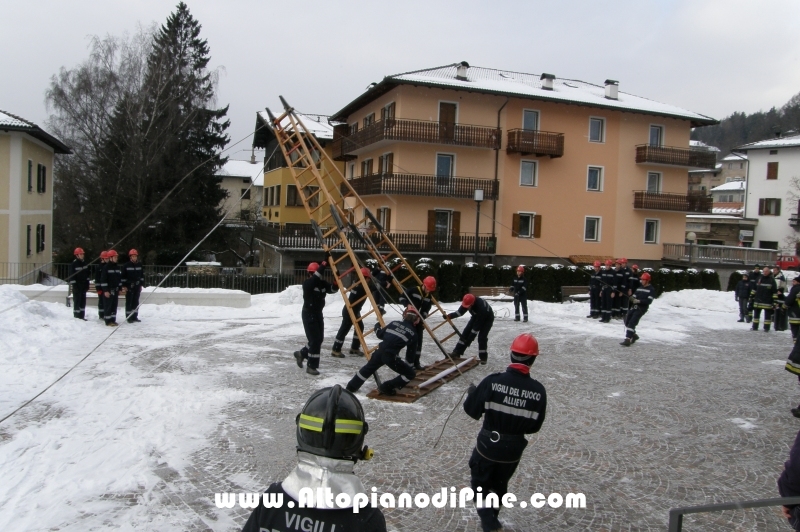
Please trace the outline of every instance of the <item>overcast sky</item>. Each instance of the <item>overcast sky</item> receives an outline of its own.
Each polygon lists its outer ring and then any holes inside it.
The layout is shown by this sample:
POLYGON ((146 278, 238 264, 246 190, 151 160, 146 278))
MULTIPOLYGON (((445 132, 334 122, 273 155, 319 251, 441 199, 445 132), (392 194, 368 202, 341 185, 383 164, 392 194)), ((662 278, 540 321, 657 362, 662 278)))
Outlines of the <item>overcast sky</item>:
MULTIPOLYGON (((220 68, 219 105, 230 104, 231 143, 253 133, 256 112, 266 107, 279 108, 279 93, 301 112, 330 114, 340 109, 382 76, 466 60, 472 65, 536 74, 543 73, 601 84, 607 77, 621 81, 619 90, 671 104, 720 119, 735 111, 753 112, 779 106, 800 91, 799 36, 800 0, 552 1, 357 1, 190 0, 186 1, 210 46, 212 68, 220 68)), ((48 114, 44 98, 51 76, 62 67, 71 68, 87 58, 90 35, 134 33, 138 24, 163 23, 178 1, 134 0, 38 0, 31 2, 4 2, 0 19, 0 108, 43 126, 48 114)), ((227 153, 235 159, 249 156, 249 139, 227 153)))

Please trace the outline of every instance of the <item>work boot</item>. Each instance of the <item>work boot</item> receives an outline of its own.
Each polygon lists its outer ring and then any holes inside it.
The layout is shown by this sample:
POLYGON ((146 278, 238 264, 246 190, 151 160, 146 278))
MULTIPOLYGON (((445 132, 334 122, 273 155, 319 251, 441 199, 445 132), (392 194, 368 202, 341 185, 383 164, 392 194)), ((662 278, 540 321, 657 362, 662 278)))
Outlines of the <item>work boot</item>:
POLYGON ((752 318, 748 317, 747 317, 745 321, 747 322, 745 323, 750 323, 752 322, 752 318))
POLYGON ((523 322, 528 322, 528 317, 526 316, 523 318, 523 322))
POLYGON ((293 355, 294 355, 298 367, 301 368, 303 367, 303 360, 302 353, 299 351, 295 351, 293 355))
POLYGON ((331 356, 338 358, 345 358, 345 355, 340 351, 333 350, 332 352, 331 350, 331 356))
POLYGON ((594 317, 591 313, 590 315, 587 315, 586 318, 595 318, 595 315, 594 317))
POLYGON ((625 340, 624 341, 620 343, 620 345, 628 347, 632 345, 632 342, 630 338, 625 338, 625 340))
POLYGON ((797 406, 799 407, 791 409, 791 412, 794 417, 800 418, 800 405, 797 406))
POLYGON ((742 318, 741 317, 738 321, 737 319, 737 323, 741 323, 746 321, 742 318))
POLYGON ((413 368, 417 371, 420 371, 425 369, 424 365, 423 367, 418 361, 413 364, 413 368))
POLYGON ((770 332, 770 325, 765 325, 764 328, 764 332, 770 332))
POLYGON ((106 322, 106 326, 112 327, 116 327, 119 325, 115 322, 108 322, 107 324, 106 322))
POLYGON ((514 320, 515 322, 519 322, 520 321, 520 317, 518 316, 516 316, 514 320))
POLYGON ((319 371, 316 369, 309 366, 306 369, 306 373, 314 376, 319 375, 319 371))
POLYGON ((363 352, 359 349, 355 349, 351 348, 349 351, 349 355, 356 356, 363 356, 363 352))
POLYGON ((631 339, 631 344, 635 343, 639 338, 638 334, 634 333, 632 338, 631 339))
POLYGON ((381 384, 378 388, 379 393, 383 395, 392 396, 396 395, 396 391, 395 388, 384 385, 386 384, 381 384))

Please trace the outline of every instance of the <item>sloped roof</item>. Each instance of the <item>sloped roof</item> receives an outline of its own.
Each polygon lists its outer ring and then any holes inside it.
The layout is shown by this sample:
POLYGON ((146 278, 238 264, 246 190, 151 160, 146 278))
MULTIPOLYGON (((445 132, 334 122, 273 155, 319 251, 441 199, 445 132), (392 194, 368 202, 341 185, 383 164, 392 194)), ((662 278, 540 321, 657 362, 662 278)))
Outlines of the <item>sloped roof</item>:
POLYGON ((745 188, 745 181, 731 181, 710 189, 709 193, 710 192, 736 191, 743 191, 745 188))
MULTIPOLYGON (((333 138, 333 127, 329 124, 327 115, 309 114, 300 113, 295 110, 295 113, 307 130, 311 132, 319 141, 330 140, 333 138)), ((265 148, 270 141, 274 138, 269 117, 266 111, 259 111, 257 114, 256 131, 253 142, 253 147, 265 148)), ((288 121, 288 117, 282 121, 282 125, 287 125, 288 121)))
POLYGON ((745 163, 748 159, 746 154, 737 154, 731 153, 722 159, 722 161, 737 161, 742 162, 744 159, 745 163))
POLYGON ((616 100, 605 98, 605 86, 577 80, 556 78, 553 83, 553 90, 544 89, 539 75, 522 73, 472 66, 467 69, 466 80, 456 78, 459 62, 449 65, 386 76, 381 82, 373 85, 358 97, 332 116, 333 121, 343 121, 350 114, 386 92, 395 86, 402 84, 443 87, 461 90, 583 105, 617 110, 650 114, 690 120, 693 126, 718 124, 717 120, 701 114, 620 91, 616 100))
POLYGON ((764 149, 795 147, 800 146, 800 134, 786 137, 778 137, 746 144, 736 147, 733 151, 764 149))
POLYGON ((233 177, 250 178, 255 186, 263 186, 263 161, 258 161, 254 164, 249 161, 233 160, 228 160, 216 173, 217 176, 228 177, 233 177))
POLYGON ((697 140, 690 140, 690 147, 694 148, 703 149, 713 152, 720 152, 721 150, 714 146, 709 145, 701 141, 697 140))
POLYGON ((52 148, 56 154, 72 154, 71 150, 58 139, 43 130, 35 124, 29 121, 5 111, 0 110, 0 131, 18 131, 23 132, 43 142, 52 148))

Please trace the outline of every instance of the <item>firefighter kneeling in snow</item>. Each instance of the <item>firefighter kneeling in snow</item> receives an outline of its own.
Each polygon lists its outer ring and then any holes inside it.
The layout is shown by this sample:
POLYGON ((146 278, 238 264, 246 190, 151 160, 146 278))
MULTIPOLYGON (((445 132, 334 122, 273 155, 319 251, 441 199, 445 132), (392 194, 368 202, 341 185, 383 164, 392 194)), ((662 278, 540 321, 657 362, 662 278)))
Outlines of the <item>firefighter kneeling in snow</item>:
MULTIPOLYGON (((518 336, 511 345, 511 363, 505 372, 488 375, 477 387, 471 385, 463 408, 468 415, 477 420, 484 416, 483 426, 478 435, 476 444, 469 462, 471 473, 471 487, 475 492, 480 486, 484 502, 489 493, 495 493, 500 501, 507 492, 508 484, 517 467, 527 443, 524 435, 538 432, 545 418, 546 404, 546 394, 544 386, 530 376, 530 368, 539 353, 538 342, 533 335, 527 333, 518 336)), ((498 519, 499 508, 478 508, 483 532, 500 530, 502 526, 498 519)))
POLYGON ((627 346, 631 345, 640 338, 636 333, 636 328, 641 318, 647 311, 655 296, 655 290, 650 284, 651 277, 649 273, 645 272, 640 277, 641 286, 630 296, 630 301, 633 305, 628 311, 625 318, 626 332, 626 337, 620 345, 627 346))
POLYGON ((283 481, 271 484, 266 491, 265 498, 274 504, 279 497, 282 504, 267 509, 262 502, 253 510, 242 532, 312 530, 321 532, 342 531, 386 532, 385 519, 380 509, 367 506, 354 513, 353 500, 357 494, 367 494, 361 481, 353 472, 357 460, 370 460, 373 451, 363 444, 368 427, 361 404, 354 395, 337 385, 316 392, 309 398, 300 414, 296 417, 298 465, 283 481), (302 491, 311 489, 311 503, 306 507, 298 507, 302 491), (340 506, 338 501, 349 502, 340 506))
POLYGON ((420 362, 422 350, 422 346, 424 327, 422 320, 426 320, 432 307, 432 303, 431 294, 436 290, 437 284, 436 279, 432 276, 427 276, 423 281, 423 286, 407 290, 400 296, 399 301, 401 304, 406 306, 411 305, 418 310, 423 319, 416 325, 415 330, 417 337, 416 350, 409 349, 406 353, 406 362, 413 366, 415 370, 420 370, 424 369, 420 362))
POLYGON ((381 366, 386 365, 400 375, 380 385, 379 392, 386 395, 396 395, 396 389, 402 388, 416 376, 415 370, 398 356, 402 349, 412 350, 416 349, 417 342, 415 328, 421 320, 421 316, 414 307, 410 306, 404 312, 402 321, 394 321, 390 323, 385 328, 381 328, 379 323, 375 323, 375 332, 377 337, 382 340, 377 349, 373 352, 369 362, 356 373, 347 385, 347 391, 356 392, 381 366))

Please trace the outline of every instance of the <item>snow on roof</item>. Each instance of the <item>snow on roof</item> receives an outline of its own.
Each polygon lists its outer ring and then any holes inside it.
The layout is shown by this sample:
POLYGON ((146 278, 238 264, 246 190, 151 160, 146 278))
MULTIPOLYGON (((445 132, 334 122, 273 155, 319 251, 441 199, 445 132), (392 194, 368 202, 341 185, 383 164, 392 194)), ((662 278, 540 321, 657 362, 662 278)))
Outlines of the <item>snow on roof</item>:
POLYGON ((739 154, 731 153, 722 159, 722 161, 739 161, 741 162, 742 160, 747 161, 747 155, 745 154, 739 154))
POLYGON ((690 140, 690 147, 697 148, 701 148, 713 152, 719 152, 721 151, 718 147, 708 145, 702 141, 696 140, 690 140))
POLYGON ((734 151, 747 150, 761 149, 795 147, 800 146, 800 134, 791 136, 774 138, 751 143, 745 144, 734 148, 734 151))
POLYGON ((27 121, 19 117, 3 111, 0 111, 0 126, 28 127, 35 127, 35 124, 27 121))
POLYGON ((55 153, 62 154, 72 154, 71 150, 58 139, 49 134, 34 123, 5 111, 0 110, 0 129, 20 131, 25 133, 45 143, 54 149, 55 153))
MULTIPOLYGON (((305 114, 295 111, 295 113, 304 126, 318 139, 333 139, 333 127, 329 124, 327 115, 305 114)), ((261 111, 257 114, 269 125, 271 122, 266 111, 261 111)), ((287 116, 282 122, 282 126, 286 126, 289 121, 287 116)))
MULTIPOLYGON (((687 219, 691 218, 692 219, 738 219, 741 217, 728 214, 716 213, 717 209, 714 209, 714 214, 708 215, 686 215, 687 219)), ((729 209, 719 209, 722 210, 731 210, 729 209)))
POLYGON ((402 73, 386 77, 333 116, 338 119, 343 118, 351 112, 370 101, 369 93, 374 91, 378 95, 387 90, 386 86, 400 83, 434 86, 488 93, 518 96, 526 98, 582 104, 625 111, 633 111, 691 120, 694 125, 706 125, 718 123, 714 118, 677 107, 619 91, 617 99, 605 98, 605 86, 570 79, 554 78, 552 90, 544 89, 540 75, 514 72, 474 66, 467 68, 466 79, 457 79, 457 71, 461 63, 455 63, 450 65, 402 73))
POLYGON ((743 213, 743 208, 712 208, 712 214, 727 215, 732 215, 732 217, 740 217, 743 213))
POLYGON ((233 177, 250 178, 253 182, 254 186, 263 186, 263 161, 258 161, 254 164, 249 161, 233 160, 228 160, 216 173, 217 176, 228 177, 233 177))
POLYGON ((731 181, 710 189, 710 192, 735 191, 745 190, 745 181, 731 181))

